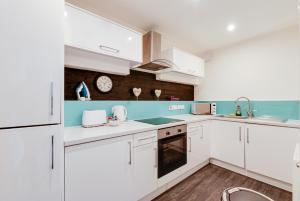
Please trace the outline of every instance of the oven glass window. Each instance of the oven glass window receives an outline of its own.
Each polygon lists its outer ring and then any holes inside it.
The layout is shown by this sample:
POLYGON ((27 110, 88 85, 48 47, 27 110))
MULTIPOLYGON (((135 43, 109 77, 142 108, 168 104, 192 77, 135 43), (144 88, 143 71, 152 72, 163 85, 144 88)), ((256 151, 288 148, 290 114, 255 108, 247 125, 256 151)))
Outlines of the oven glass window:
POLYGON ((161 139, 158 142, 158 178, 159 178, 186 164, 187 162, 186 140, 186 134, 180 134, 182 135, 177 135, 172 137, 161 139))

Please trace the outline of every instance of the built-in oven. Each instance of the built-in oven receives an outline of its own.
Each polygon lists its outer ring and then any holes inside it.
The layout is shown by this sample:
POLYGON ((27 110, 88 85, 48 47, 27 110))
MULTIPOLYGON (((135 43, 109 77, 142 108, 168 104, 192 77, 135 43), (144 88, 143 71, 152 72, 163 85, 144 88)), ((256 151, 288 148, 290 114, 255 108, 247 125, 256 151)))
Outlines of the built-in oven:
POLYGON ((187 163, 187 126, 185 125, 179 125, 181 126, 177 126, 161 129, 158 130, 158 178, 159 178, 183 166, 187 163))

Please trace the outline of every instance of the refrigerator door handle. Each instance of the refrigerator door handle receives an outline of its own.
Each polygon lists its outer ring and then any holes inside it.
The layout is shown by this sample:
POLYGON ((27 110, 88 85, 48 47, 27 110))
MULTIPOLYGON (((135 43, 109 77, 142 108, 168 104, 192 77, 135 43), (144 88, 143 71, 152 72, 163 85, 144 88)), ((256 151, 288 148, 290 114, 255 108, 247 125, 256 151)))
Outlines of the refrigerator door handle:
POLYGON ((52 135, 51 138, 51 169, 54 170, 54 135, 52 135))

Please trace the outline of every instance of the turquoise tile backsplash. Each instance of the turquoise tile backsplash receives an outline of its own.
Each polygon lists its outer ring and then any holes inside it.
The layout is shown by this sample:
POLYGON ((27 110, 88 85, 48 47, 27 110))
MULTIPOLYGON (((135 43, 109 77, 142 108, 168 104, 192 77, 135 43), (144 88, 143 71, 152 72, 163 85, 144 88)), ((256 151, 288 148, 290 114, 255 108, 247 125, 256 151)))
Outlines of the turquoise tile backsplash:
MULTIPOLYGON (((128 119, 132 120, 137 119, 150 118, 155 117, 172 115, 185 114, 191 113, 191 105, 194 101, 89 101, 85 102, 77 101, 65 101, 64 108, 65 112, 64 123, 66 127, 81 125, 82 112, 85 110, 89 110, 102 109, 106 110, 108 115, 111 115, 111 108, 115 105, 123 105, 127 108, 128 112, 128 119), (185 109, 181 110, 169 111, 168 109, 169 105, 185 105, 185 109)), ((254 116, 269 115, 285 119, 299 119, 299 108, 300 102, 297 100, 293 101, 252 101, 252 106, 254 110, 254 116)), ((235 112, 235 105, 234 101, 212 101, 217 103, 217 114, 230 114, 235 112)), ((243 115, 247 115, 246 114, 247 107, 246 102, 242 102, 241 106, 243 115)), ((199 102, 211 102, 209 101, 196 101, 199 102)))
POLYGON ((64 121, 65 127, 81 125, 82 112, 85 110, 93 110, 97 109, 106 110, 108 115, 111 115, 111 108, 115 105, 122 105, 126 107, 128 111, 128 119, 130 120, 148 118, 163 116, 182 114, 186 114, 191 113, 191 105, 194 101, 88 101, 84 102, 80 101, 65 101, 64 107, 65 113, 64 121), (185 105, 185 110, 179 110, 169 111, 168 109, 169 105, 185 105))
MULTIPOLYGON (((289 101, 251 101, 251 105, 253 109, 254 115, 255 116, 268 115, 276 117, 283 119, 299 119, 299 106, 300 102, 297 100, 294 101, 293 100, 289 101)), ((216 103, 217 103, 217 113, 220 114, 230 114, 235 113, 235 102, 233 101, 212 101, 216 103)), ((248 107, 247 102, 243 101, 241 103, 242 115, 245 116, 247 115, 247 111, 248 107)), ((209 101, 197 101, 200 102, 211 102, 209 101)))

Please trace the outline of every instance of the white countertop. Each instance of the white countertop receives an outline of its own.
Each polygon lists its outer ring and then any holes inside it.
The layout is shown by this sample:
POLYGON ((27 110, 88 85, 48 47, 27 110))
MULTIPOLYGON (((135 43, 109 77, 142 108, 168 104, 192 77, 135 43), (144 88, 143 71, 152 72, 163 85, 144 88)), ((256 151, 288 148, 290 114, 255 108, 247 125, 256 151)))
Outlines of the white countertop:
POLYGON ((162 128, 178 125, 189 123, 202 121, 209 120, 217 120, 237 122, 243 123, 256 124, 276 126, 285 127, 296 128, 300 128, 300 121, 289 121, 285 123, 265 120, 251 119, 239 119, 220 117, 216 117, 208 115, 200 115, 185 114, 181 115, 167 116, 170 118, 185 120, 183 121, 169 124, 159 125, 152 125, 131 120, 124 122, 122 122, 120 126, 115 127, 106 125, 105 126, 90 128, 84 128, 80 126, 70 127, 64 128, 64 140, 65 146, 69 146, 100 140, 128 135, 152 130, 156 130, 162 128))

